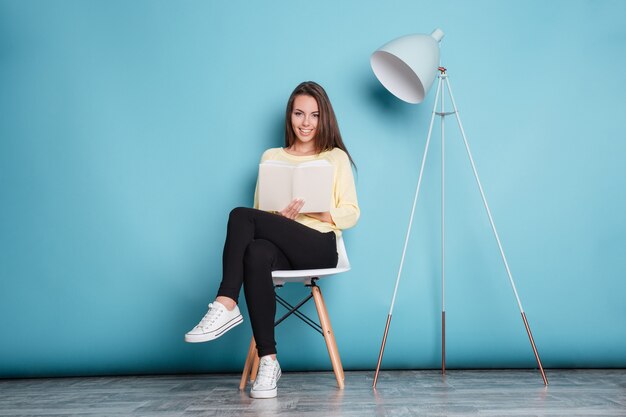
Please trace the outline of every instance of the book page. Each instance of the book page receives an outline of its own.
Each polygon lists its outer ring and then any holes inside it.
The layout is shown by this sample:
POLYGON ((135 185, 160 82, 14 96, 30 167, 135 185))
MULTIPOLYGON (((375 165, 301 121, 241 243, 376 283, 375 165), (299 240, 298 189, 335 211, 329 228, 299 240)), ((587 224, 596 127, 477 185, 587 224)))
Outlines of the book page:
POLYGON ((330 211, 332 199, 332 190, 334 171, 333 167, 327 160, 319 160, 300 164, 294 169, 293 176, 293 197, 303 199, 305 203, 300 213, 323 212, 330 211))
POLYGON ((266 211, 280 211, 287 207, 292 200, 292 173, 294 169, 294 165, 277 161, 267 161, 259 165, 258 188, 259 209, 266 211))

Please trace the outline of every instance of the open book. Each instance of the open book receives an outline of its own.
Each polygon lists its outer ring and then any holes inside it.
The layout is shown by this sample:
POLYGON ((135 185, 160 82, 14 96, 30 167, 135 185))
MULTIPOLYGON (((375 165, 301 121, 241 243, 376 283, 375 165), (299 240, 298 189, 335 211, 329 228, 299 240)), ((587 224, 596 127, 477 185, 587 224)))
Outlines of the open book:
POLYGON ((301 198, 305 203, 300 212, 305 213, 329 211, 331 206, 334 168, 327 160, 320 160, 301 163, 296 165, 280 161, 270 160, 259 164, 258 192, 259 209, 267 211, 280 211, 287 207, 294 198, 301 198))

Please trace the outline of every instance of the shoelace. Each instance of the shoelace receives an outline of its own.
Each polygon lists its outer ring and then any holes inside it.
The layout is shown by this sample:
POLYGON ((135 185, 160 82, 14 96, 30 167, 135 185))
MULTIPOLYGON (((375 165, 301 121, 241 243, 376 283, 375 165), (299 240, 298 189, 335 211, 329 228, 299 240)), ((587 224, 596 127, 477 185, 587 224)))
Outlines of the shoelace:
POLYGON ((198 325, 200 327, 206 327, 210 325, 217 320, 224 310, 217 307, 214 307, 212 303, 210 304, 209 305, 209 309, 198 325))
POLYGON ((275 361, 269 360, 271 361, 262 361, 259 368, 257 375, 256 385, 264 386, 269 385, 273 385, 276 374, 275 369, 276 371, 276 366, 275 361))

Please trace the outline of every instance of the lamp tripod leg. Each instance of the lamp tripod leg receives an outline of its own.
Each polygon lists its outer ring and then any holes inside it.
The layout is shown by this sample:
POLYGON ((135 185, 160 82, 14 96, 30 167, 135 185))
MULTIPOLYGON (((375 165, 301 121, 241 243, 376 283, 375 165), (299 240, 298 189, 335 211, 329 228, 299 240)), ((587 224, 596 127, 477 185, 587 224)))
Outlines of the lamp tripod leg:
POLYGON ((387 337, 391 319, 392 318, 392 314, 388 314, 388 317, 386 323, 382 342, 378 358, 375 374, 373 382, 373 387, 375 390, 377 382, 379 374, 381 364, 386 344, 387 337))
POLYGON ((446 364, 445 343, 445 311, 442 311, 442 319, 441 317, 442 323, 442 375, 445 375, 446 371, 446 364))
POLYGON ((529 337, 534 354, 542 376, 544 384, 549 385, 531 333, 520 298, 517 291, 503 248, 484 193, 469 146, 458 112, 450 85, 449 81, 446 77, 446 82, 452 103, 455 116, 458 124, 471 165, 481 196, 485 208, 504 264, 510 283, 518 304, 519 309, 523 319, 525 327, 529 337))
POLYGON ((441 77, 438 84, 436 96, 429 127, 428 134, 421 163, 419 175, 408 226, 404 244, 399 268, 393 295, 384 333, 373 383, 373 387, 375 390, 377 382, 388 333, 389 328, 399 284, 401 276, 409 240, 417 201, 421 187, 425 164, 427 158, 437 106, 442 85, 441 77))
POLYGON ((528 322, 526 316, 525 312, 522 312, 521 314, 532 348, 544 383, 544 385, 548 386, 548 381, 537 350, 528 322))
MULTIPOLYGON (((445 84, 442 84, 441 103, 441 111, 439 114, 441 118, 441 292, 442 302, 441 306, 442 310, 441 325, 441 346, 442 350, 441 357, 441 371, 444 376, 446 371, 445 366, 446 356, 445 335, 446 337, 445 318, 445 119, 446 115, 445 110, 445 84)), ((441 80, 446 77, 445 72, 440 70, 439 79, 441 80)))

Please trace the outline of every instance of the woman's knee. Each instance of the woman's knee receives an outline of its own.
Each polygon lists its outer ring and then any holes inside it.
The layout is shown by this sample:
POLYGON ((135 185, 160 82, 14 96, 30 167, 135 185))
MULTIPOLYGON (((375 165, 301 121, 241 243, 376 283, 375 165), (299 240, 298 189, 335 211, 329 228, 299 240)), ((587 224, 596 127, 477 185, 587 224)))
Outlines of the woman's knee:
POLYGON ((229 215, 229 222, 236 221, 234 222, 249 219, 253 211, 253 209, 244 207, 237 207, 233 209, 232 209, 229 215))
POLYGON ((237 207, 233 209, 232 209, 230 213, 229 217, 233 217, 248 216, 251 211, 253 211, 253 209, 245 207, 237 207))

